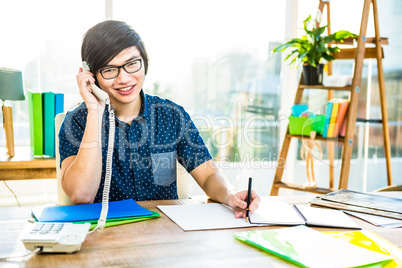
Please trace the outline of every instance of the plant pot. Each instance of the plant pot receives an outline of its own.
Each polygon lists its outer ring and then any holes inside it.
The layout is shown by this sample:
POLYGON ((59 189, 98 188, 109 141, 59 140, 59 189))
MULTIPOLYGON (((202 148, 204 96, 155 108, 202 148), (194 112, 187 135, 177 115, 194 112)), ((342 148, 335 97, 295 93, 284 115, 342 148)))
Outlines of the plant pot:
POLYGON ((323 80, 324 64, 318 64, 317 67, 315 67, 311 65, 303 65, 303 84, 306 85, 321 85, 323 84, 323 80))

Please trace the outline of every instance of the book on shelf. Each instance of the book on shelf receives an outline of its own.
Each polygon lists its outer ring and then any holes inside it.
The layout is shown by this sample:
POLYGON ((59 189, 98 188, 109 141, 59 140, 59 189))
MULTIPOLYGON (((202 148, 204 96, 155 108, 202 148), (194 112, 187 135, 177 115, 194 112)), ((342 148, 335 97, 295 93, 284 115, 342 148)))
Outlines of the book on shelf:
POLYGON ((54 120, 55 114, 55 93, 51 92, 42 92, 43 114, 43 154, 47 156, 54 157, 55 155, 55 124, 54 120))
POLYGON ((42 97, 41 92, 35 92, 28 89, 28 100, 27 98, 29 111, 30 133, 30 143, 31 151, 34 156, 43 156, 43 128, 42 105, 42 97))
POLYGON ((334 124, 333 136, 331 137, 338 137, 341 131, 339 130, 341 129, 344 122, 346 123, 346 117, 347 111, 349 104, 349 100, 342 100, 339 102, 338 113, 338 114, 335 125, 334 124))
POLYGON ((341 124, 339 131, 338 136, 343 137, 345 137, 346 131, 347 116, 346 115, 342 123, 341 124))
POLYGON ((64 94, 62 93, 55 93, 55 116, 60 113, 63 113, 64 111, 64 94))
POLYGON ((325 121, 324 125, 323 134, 322 136, 326 138, 328 133, 328 128, 330 121, 332 110, 333 103, 332 102, 328 102, 327 105, 326 113, 325 117, 325 121))
POLYGON ((336 122, 338 114, 339 104, 339 102, 335 101, 333 103, 330 120, 328 127, 327 136, 329 138, 335 137, 333 135, 334 129, 336 122))

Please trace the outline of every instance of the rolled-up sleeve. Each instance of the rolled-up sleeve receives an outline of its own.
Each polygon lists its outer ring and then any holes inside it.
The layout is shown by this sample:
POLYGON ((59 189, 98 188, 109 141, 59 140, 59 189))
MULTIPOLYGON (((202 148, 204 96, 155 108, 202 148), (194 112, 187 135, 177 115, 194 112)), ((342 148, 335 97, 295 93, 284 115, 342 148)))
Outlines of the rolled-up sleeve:
POLYGON ((183 108, 179 106, 178 112, 176 115, 176 119, 179 123, 178 132, 178 137, 179 137, 177 146, 178 158, 179 163, 189 172, 205 162, 212 159, 212 157, 209 152, 198 130, 187 112, 183 108))
POLYGON ((60 166, 64 159, 70 156, 77 155, 83 137, 86 124, 86 110, 84 106, 80 106, 75 110, 68 112, 67 113, 59 131, 59 142, 60 166))

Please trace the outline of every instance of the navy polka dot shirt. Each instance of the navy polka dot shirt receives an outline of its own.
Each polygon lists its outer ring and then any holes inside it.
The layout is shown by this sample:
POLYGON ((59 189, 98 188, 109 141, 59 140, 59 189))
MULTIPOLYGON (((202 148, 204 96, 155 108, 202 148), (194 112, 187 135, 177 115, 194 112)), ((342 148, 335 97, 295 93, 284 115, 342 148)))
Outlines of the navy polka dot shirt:
MULTIPOLYGON (((168 100, 145 94, 141 91, 140 95, 142 100, 139 116, 132 121, 131 125, 115 118, 116 122, 115 142, 114 146, 111 183, 109 201, 123 200, 131 198, 138 201, 149 200, 177 199, 176 166, 177 161, 189 172, 212 158, 192 120, 184 108, 168 100)), ((67 157, 77 155, 85 129, 87 117, 87 110, 84 102, 75 109, 67 113, 60 130, 59 137, 60 164, 67 157)), ((102 176, 100 186, 94 202, 101 202, 104 182, 109 128, 108 109, 106 108, 103 117, 102 136, 102 176)))

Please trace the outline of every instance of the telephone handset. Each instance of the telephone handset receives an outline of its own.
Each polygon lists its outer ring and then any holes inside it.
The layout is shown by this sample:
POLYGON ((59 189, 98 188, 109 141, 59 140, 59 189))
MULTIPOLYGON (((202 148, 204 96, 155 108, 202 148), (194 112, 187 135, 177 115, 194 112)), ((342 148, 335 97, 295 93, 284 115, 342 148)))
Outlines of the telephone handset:
MULTIPOLYGON (((91 232, 98 230, 102 230, 105 226, 108 209, 109 196, 109 192, 111 180, 112 170, 112 161, 114 145, 115 127, 115 118, 114 111, 111 106, 108 94, 95 85, 93 84, 89 84, 90 89, 93 94, 99 99, 105 102, 108 107, 109 115, 109 131, 108 144, 106 164, 106 171, 103 191, 102 200, 102 207, 100 217, 98 221, 97 226, 91 232)), ((83 60, 83 68, 86 72, 90 70, 88 64, 83 60)))
MULTIPOLYGON (((94 94, 97 98, 103 101, 108 105, 110 105, 110 102, 108 94, 104 91, 99 88, 99 87, 94 84, 88 84, 90 89, 90 92, 94 94)), ((86 71, 90 71, 90 69, 88 65, 85 61, 82 62, 83 66, 83 70, 86 71)))

